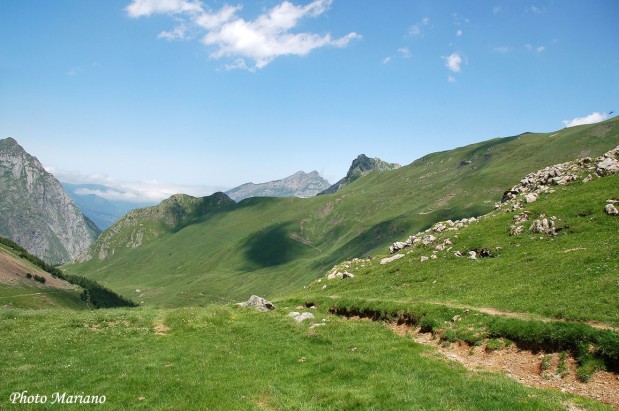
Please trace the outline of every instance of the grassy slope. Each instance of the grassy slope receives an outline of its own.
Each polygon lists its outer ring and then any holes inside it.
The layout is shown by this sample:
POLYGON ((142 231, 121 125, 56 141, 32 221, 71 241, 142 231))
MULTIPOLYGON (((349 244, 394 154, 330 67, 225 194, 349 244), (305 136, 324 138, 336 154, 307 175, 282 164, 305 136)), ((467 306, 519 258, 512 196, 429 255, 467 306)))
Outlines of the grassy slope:
POLYGON ((463 304, 478 307, 489 307, 510 312, 531 313, 554 318, 584 321, 593 320, 619 327, 619 241, 619 218, 606 215, 603 210, 607 199, 619 199, 619 174, 584 183, 580 182, 557 188, 557 192, 542 195, 538 201, 524 206, 534 220, 541 214, 558 217, 557 226, 562 229, 556 237, 528 232, 531 220, 524 225, 527 230, 522 235, 512 236, 509 232, 515 212, 497 212, 457 232, 434 234, 442 238, 450 238, 453 242, 453 250, 439 252, 436 260, 420 261, 420 256, 431 256, 434 246, 419 246, 404 250, 406 257, 385 265, 379 265, 380 258, 388 256, 386 251, 364 267, 346 269, 356 275, 354 279, 313 282, 307 289, 297 293, 300 298, 310 299, 314 296, 342 298, 377 299, 385 301, 414 302, 435 302, 443 304, 463 304), (456 249, 466 255, 467 251, 482 248, 493 250, 494 257, 474 260, 454 256, 456 249), (322 291, 323 284, 328 284, 327 289, 322 291), (494 252, 495 247, 503 248, 494 252))
POLYGON ((525 134, 511 138, 497 139, 445 152, 428 155, 401 169, 383 173, 371 173, 334 194, 307 199, 286 198, 282 199, 257 198, 245 200, 229 211, 206 214, 181 230, 164 234, 136 249, 119 246, 114 256, 102 261, 96 259, 66 267, 66 271, 99 280, 108 286, 128 296, 137 288, 143 290, 143 302, 172 306, 203 304, 210 301, 242 300, 251 294, 272 295, 296 289, 322 274, 335 263, 348 258, 380 252, 393 240, 428 227, 439 220, 482 214, 489 211, 505 190, 530 171, 582 156, 598 155, 619 144, 619 120, 613 119, 600 124, 576 127, 549 134, 525 134), (467 165, 460 165, 465 159, 472 162, 467 165))
MULTIPOLYGON (((24 277, 26 272, 44 277, 47 279, 52 279, 50 275, 26 260, 20 259, 14 251, 0 243, 0 270, 7 266, 14 266, 23 267, 23 272, 15 273, 17 272, 0 272, 0 308, 30 308, 39 309, 55 307, 63 308, 82 309, 87 308, 86 304, 80 299, 81 289, 71 290, 56 288, 40 284, 33 279, 28 279, 24 277), (1 281, 4 277, 5 281, 1 281)), ((57 279, 53 281, 58 282, 62 280, 57 279)))
POLYGON ((205 409, 220 410, 243 409, 366 410, 370 409, 481 410, 563 410, 568 402, 588 409, 608 409, 600 405, 557 392, 529 389, 506 377, 495 374, 467 371, 459 365, 441 360, 431 354, 431 350, 396 335, 381 324, 363 321, 349 321, 324 314, 328 325, 311 330, 308 323, 298 324, 284 314, 292 307, 280 306, 275 312, 263 313, 237 307, 211 306, 207 308, 155 309, 121 309, 80 312, 54 310, 33 312, 18 310, 0 312, 0 333, 3 337, 3 348, 0 352, 0 408, 23 409, 24 405, 11 405, 7 399, 12 392, 26 390, 31 394, 52 395, 55 391, 70 394, 106 395, 107 400, 102 409, 205 409), (157 335, 156 330, 164 331, 165 335, 157 335))

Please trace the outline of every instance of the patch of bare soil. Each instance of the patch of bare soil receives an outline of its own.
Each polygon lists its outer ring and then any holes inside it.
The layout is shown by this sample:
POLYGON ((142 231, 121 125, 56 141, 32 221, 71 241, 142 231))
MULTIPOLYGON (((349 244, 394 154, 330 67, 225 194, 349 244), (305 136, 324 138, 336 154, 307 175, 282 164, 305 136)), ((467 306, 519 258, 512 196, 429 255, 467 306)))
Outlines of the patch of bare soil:
POLYGON ((553 389, 593 399, 608 404, 619 411, 619 375, 610 372, 602 371, 596 372, 587 383, 582 382, 576 378, 576 369, 577 365, 575 359, 567 354, 562 362, 560 353, 535 353, 517 348, 515 344, 496 351, 486 350, 486 342, 480 346, 471 347, 461 343, 455 343, 445 346, 430 333, 421 333, 419 328, 414 328, 405 324, 399 325, 392 323, 387 325, 399 335, 410 335, 418 343, 434 346, 445 358, 461 363, 469 370, 499 371, 527 386, 539 388, 553 389))
POLYGON ((0 248, 0 283, 16 286, 20 284, 27 284, 32 286, 36 286, 40 288, 76 289, 77 287, 65 281, 54 277, 50 274, 38 268, 31 265, 26 261, 21 259, 5 249, 0 248), (35 274, 45 278, 45 285, 33 279, 25 278, 28 273, 34 276, 35 274))
POLYGON ((163 324, 156 324, 153 328, 155 332, 156 335, 161 335, 159 336, 167 335, 171 328, 163 324))

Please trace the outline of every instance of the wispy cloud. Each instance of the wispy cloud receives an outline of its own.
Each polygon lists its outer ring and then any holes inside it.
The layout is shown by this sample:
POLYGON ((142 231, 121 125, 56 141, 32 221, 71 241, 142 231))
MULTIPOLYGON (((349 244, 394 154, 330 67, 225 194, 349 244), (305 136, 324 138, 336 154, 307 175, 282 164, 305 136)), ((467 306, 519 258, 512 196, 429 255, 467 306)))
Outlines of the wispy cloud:
POLYGON ((525 44, 525 48, 530 51, 534 51, 538 53, 545 51, 545 46, 542 45, 538 46, 534 46, 531 44, 525 44))
POLYGON ((387 56, 389 57, 385 57, 382 61, 382 64, 389 64, 392 60, 393 59, 392 56, 387 56))
POLYGON ((453 83, 457 82, 456 81, 455 77, 454 77, 450 75, 448 77, 448 82, 453 83))
POLYGON ((443 57, 446 61, 445 65, 450 71, 455 72, 460 72, 461 70, 461 66, 463 62, 462 56, 459 53, 455 52, 453 53, 447 57, 443 57))
POLYGON ((497 14, 501 12, 502 11, 502 7, 500 6, 494 6, 493 9, 493 14, 497 14))
POLYGON ((82 72, 82 68, 79 66, 74 66, 76 67, 72 67, 67 71, 67 75, 71 76, 75 76, 82 72))
POLYGON ((134 182, 118 181, 105 175, 97 174, 86 175, 76 171, 69 171, 50 166, 44 168, 51 173, 62 182, 74 184, 95 184, 104 187, 88 188, 81 188, 76 193, 80 195, 88 195, 93 194, 109 200, 115 200, 140 203, 148 202, 157 203, 175 194, 181 193, 196 196, 205 196, 224 189, 223 187, 209 186, 203 186, 181 185, 165 183, 154 180, 138 182, 134 182))
POLYGON ((498 47, 494 47, 492 50, 493 52, 498 53, 504 54, 509 52, 511 49, 510 47, 506 46, 500 46, 498 47))
POLYGON ((461 37, 463 35, 463 31, 460 29, 459 28, 456 32, 456 36, 459 37, 461 37))
POLYGON ((247 20, 237 15, 243 7, 226 5, 215 11, 207 9, 200 0, 133 0, 126 10, 128 15, 135 18, 161 14, 171 15, 177 20, 177 24, 172 30, 159 33, 159 38, 169 40, 178 40, 187 39, 187 32, 200 32, 202 44, 214 49, 209 56, 213 59, 229 58, 232 62, 225 65, 226 69, 244 69, 252 71, 263 68, 278 57, 287 55, 304 56, 316 49, 324 47, 342 48, 348 46, 353 41, 361 38, 360 34, 352 32, 335 39, 330 33, 320 34, 305 32, 292 32, 303 19, 319 17, 329 9, 334 0, 315 0, 305 5, 297 5, 285 0, 251 20, 247 20))
POLYGON ((425 27, 430 25, 430 19, 427 17, 423 17, 420 21, 412 25, 408 30, 408 36, 413 38, 418 37, 423 37, 425 27))
POLYGON ((406 59, 411 58, 411 53, 409 49, 410 48, 404 47, 400 48, 397 51, 401 57, 406 59))
POLYGON ((527 9, 536 14, 541 14, 545 12, 545 10, 541 8, 534 5, 527 9))
POLYGON ((577 117, 573 119, 569 120, 563 120, 564 127, 571 127, 580 125, 591 124, 597 123, 608 119, 609 114, 605 113, 595 112, 583 117, 577 117))

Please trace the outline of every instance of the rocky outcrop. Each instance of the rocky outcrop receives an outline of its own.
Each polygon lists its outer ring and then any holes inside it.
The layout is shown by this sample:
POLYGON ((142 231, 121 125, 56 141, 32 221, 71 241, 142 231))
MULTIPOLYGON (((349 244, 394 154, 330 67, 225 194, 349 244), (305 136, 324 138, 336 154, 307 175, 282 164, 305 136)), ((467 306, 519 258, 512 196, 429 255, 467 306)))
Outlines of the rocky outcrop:
POLYGON ((33 254, 49 263, 56 264, 67 262, 75 258, 91 245, 100 232, 96 225, 85 217, 66 193, 58 180, 44 169, 38 159, 30 155, 12 137, 0 141, 0 235, 16 242, 33 254))
MULTIPOLYGON (((439 233, 456 231, 480 220, 476 217, 472 217, 454 221, 450 220, 437 223, 429 229, 411 236, 405 242, 395 242, 389 247, 389 251, 391 254, 409 247, 420 245, 428 246, 434 244, 437 239, 432 233, 439 233)), ((434 246, 437 250, 441 251, 451 244, 451 240, 448 238, 441 243, 434 246)))
POLYGON ((321 177, 317 171, 307 172, 299 171, 294 174, 283 179, 259 184, 247 183, 227 191, 226 194, 232 199, 237 202, 250 197, 298 197, 302 198, 313 197, 330 186, 330 183, 325 179, 321 177))
POLYGON ((246 302, 238 303, 239 306, 246 307, 254 308, 259 311, 270 311, 275 309, 275 306, 269 301, 261 297, 254 295, 252 295, 246 302))
POLYGON ((334 193, 343 187, 351 183, 357 179, 365 175, 371 171, 376 170, 381 172, 400 168, 401 166, 396 163, 389 163, 377 158, 370 158, 363 154, 360 154, 352 163, 348 171, 346 176, 328 188, 318 194, 319 195, 334 193))
POLYGON ((507 211, 514 211, 522 208, 522 202, 530 203, 537 200, 540 194, 554 191, 553 186, 559 186, 578 181, 586 183, 596 178, 607 176, 619 172, 619 146, 594 159, 587 157, 572 161, 547 167, 543 169, 529 174, 522 179, 519 184, 504 192, 500 203, 495 204, 495 209, 501 209, 507 211))

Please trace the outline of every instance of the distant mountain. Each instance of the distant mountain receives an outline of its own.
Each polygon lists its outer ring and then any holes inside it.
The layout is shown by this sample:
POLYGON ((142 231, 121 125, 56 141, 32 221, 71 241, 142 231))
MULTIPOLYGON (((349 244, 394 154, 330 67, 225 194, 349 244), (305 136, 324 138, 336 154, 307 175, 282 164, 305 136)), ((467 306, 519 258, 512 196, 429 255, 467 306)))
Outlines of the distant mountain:
POLYGON ((346 176, 328 188, 319 193, 318 195, 329 194, 334 193, 346 185, 351 183, 360 177, 374 170, 383 171, 391 170, 401 168, 400 164, 386 162, 378 158, 369 158, 364 154, 360 154, 352 163, 348 171, 346 176))
POLYGON ((32 254, 52 264, 63 263, 71 260, 83 252, 97 237, 100 231, 94 223, 85 217, 64 190, 58 180, 44 169, 38 159, 30 155, 12 137, 0 141, 0 235, 8 238, 20 244, 32 254))
POLYGON ((283 179, 259 184, 247 183, 232 189, 226 192, 229 197, 236 201, 251 197, 298 197, 305 198, 314 196, 329 187, 329 182, 320 176, 316 170, 308 173, 299 171, 294 174, 283 179))
MULTIPOLYGON (((105 240, 117 250, 96 248, 117 225, 102 234, 90 259, 64 267, 66 271, 100 281, 129 298, 138 287, 142 292, 140 299, 149 304, 176 306, 235 300, 242 301, 252 294, 275 298, 285 292, 300 289, 341 261, 383 253, 396 240, 431 227, 439 221, 456 220, 482 215, 492 210, 508 188, 518 184, 522 176, 545 167, 583 157, 596 157, 619 145, 619 117, 598 124, 578 126, 547 133, 533 133, 494 139, 424 156, 404 167, 388 172, 372 172, 332 195, 317 196, 307 199, 254 197, 223 210, 219 209, 190 220, 179 229, 161 229, 158 237, 137 247, 140 226, 149 227, 146 219, 134 221, 123 236, 105 240), (137 230, 133 241, 130 228, 137 230)), ((480 242, 474 247, 488 247, 503 244, 480 242)), ((598 197, 600 208, 612 196, 598 197)), ((340 289, 329 283, 328 288, 336 295, 340 289)))
POLYGON ((96 257, 101 261, 120 252, 136 249, 156 239, 164 234, 177 231, 210 212, 225 210, 235 206, 235 202, 224 193, 218 192, 209 196, 198 198, 183 194, 176 194, 162 201, 159 205, 132 210, 106 230, 88 250, 77 259, 81 262, 96 257))
POLYGON ((62 182, 61 183, 65 190, 82 212, 85 215, 94 222, 101 230, 105 230, 130 211, 134 209, 155 205, 153 202, 132 202, 113 200, 109 200, 99 195, 85 192, 100 191, 106 191, 110 189, 108 186, 96 184, 74 184, 62 182))

